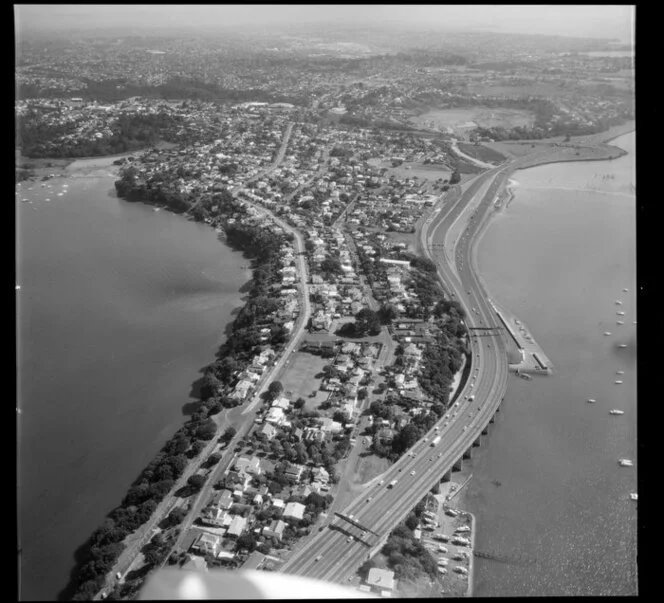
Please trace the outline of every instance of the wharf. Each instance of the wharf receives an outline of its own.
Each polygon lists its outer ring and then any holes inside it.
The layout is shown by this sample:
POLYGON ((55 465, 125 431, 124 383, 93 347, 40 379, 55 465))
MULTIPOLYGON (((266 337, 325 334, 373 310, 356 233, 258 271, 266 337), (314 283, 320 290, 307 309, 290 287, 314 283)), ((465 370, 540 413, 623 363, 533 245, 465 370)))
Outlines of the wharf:
POLYGON ((495 301, 489 300, 504 327, 511 338, 512 342, 517 346, 521 358, 519 362, 510 362, 509 367, 510 371, 517 373, 530 374, 551 374, 553 370, 552 363, 544 353, 542 349, 532 336, 528 328, 512 314, 499 306, 495 301))

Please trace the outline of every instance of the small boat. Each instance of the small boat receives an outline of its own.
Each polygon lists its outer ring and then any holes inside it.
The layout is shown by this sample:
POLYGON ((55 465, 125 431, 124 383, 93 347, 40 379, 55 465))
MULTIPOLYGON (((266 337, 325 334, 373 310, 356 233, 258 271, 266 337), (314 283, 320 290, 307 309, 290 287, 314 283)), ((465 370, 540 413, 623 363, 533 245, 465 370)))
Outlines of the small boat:
POLYGON ((628 346, 625 344, 619 344, 618 347, 621 348, 625 348, 628 346))
POLYGON ((153 208, 153 211, 157 212, 160 211, 160 208, 153 208))
POLYGON ((624 316, 625 314, 624 312, 620 311, 616 313, 616 314, 620 316, 624 316))
POLYGON ((586 401, 589 403, 595 403, 596 401, 595 399, 591 398, 590 398, 586 401))
POLYGON ((633 324, 636 325, 637 323, 637 321, 633 321, 633 324))
POLYGON ((64 193, 60 192, 61 193, 57 193, 57 196, 63 196, 64 193))
POLYGON ((617 305, 622 305, 622 301, 618 300, 616 300, 615 303, 617 305))
POLYGON ((623 373, 625 372, 621 370, 617 370, 616 373, 616 374, 621 375, 625 374, 623 373))
POLYGON ((624 382, 621 380, 617 380, 613 383, 617 384, 621 384, 624 382))
POLYGON ((636 493, 630 493, 630 499, 635 501, 638 500, 638 494, 636 493))
POLYGON ((21 286, 20 288, 20 285, 15 285, 15 290, 20 290, 21 286))
POLYGON ((609 411, 609 414, 614 415, 623 415, 624 413, 624 411, 616 409, 613 409, 609 411))
POLYGON ((622 290, 623 292, 627 292, 630 290, 626 288, 623 288, 622 290))
POLYGON ((611 332, 607 332, 609 331, 605 332, 604 331, 604 336, 610 336, 611 334, 611 332))
POLYGON ((633 462, 631 460, 623 458, 618 460, 619 465, 623 467, 629 467, 633 466, 633 462))
POLYGON ((621 320, 615 322, 617 323, 615 324, 620 325, 624 325, 624 321, 619 321, 621 320))

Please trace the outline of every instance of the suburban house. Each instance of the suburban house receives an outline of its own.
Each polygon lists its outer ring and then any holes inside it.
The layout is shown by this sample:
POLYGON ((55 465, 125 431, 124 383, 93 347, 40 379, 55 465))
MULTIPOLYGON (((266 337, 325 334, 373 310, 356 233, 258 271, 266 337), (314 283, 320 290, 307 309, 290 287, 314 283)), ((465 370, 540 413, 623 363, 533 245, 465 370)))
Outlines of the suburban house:
POLYGON ((298 482, 300 479, 304 470, 304 466, 291 463, 289 463, 284 473, 286 478, 293 482, 298 482))
POLYGON ((281 540, 283 535, 283 532, 287 524, 281 520, 273 520, 269 526, 264 527, 262 532, 264 536, 269 537, 275 537, 281 540))
POLYGON ((205 532, 201 534, 193 544, 192 549, 204 554, 210 554, 216 557, 221 548, 221 537, 215 534, 205 532))
POLYGON ((235 516, 232 520, 226 534, 230 537, 238 537, 245 531, 246 527, 247 520, 243 517, 239 516, 235 516))
POLYGON ((301 520, 303 517, 306 507, 300 503, 293 502, 287 504, 284 511, 283 516, 285 518, 291 518, 301 520))
POLYGON ((239 476, 243 477, 248 474, 251 475, 261 475, 260 459, 254 456, 250 458, 246 457, 239 457, 235 462, 233 469, 239 476))
POLYGON ((382 595, 385 591, 391 594, 395 586, 394 573, 393 571, 376 568, 370 568, 366 582, 370 587, 372 591, 380 593, 382 595))
POLYGON ((187 571, 193 571, 204 572, 208 571, 207 563, 204 558, 197 556, 188 555, 188 559, 185 564, 182 565, 181 569, 187 571))

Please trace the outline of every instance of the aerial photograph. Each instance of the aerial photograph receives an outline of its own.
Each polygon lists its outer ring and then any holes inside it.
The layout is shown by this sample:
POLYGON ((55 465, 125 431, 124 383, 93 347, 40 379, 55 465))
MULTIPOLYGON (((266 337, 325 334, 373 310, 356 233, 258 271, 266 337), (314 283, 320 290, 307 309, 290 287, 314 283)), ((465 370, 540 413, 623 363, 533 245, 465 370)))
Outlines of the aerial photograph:
POLYGON ((635 5, 15 4, 15 232, 17 500, 17 600, 255 599, 638 596, 638 566, 635 5))

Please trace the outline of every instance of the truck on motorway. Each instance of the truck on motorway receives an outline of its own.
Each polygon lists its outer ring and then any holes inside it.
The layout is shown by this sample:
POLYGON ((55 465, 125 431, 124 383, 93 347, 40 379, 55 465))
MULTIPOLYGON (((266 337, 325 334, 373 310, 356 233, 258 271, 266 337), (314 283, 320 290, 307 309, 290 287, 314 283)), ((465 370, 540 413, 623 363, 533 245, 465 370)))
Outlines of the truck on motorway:
POLYGON ((388 488, 393 488, 396 484, 398 480, 397 479, 393 479, 388 485, 388 488))
POLYGON ((438 435, 432 441, 430 445, 431 447, 435 447, 440 441, 442 436, 438 435))

